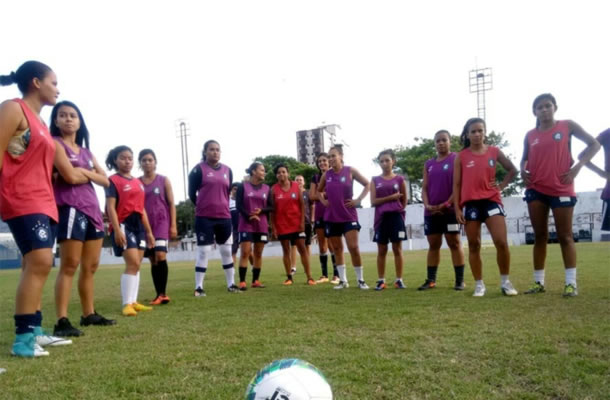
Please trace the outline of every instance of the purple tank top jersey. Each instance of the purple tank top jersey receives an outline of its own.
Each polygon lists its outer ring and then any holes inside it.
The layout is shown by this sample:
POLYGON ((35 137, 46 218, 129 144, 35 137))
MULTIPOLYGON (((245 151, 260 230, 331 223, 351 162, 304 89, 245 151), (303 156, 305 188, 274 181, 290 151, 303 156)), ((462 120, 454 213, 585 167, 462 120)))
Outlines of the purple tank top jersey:
MULTIPOLYGON (((605 171, 610 173, 610 128, 599 135, 600 143, 604 149, 605 165, 605 171)), ((606 185, 602 193, 601 198, 605 200, 610 200, 610 180, 607 181, 606 185)))
MULTIPOLYGON (((435 159, 430 159, 426 161, 425 166, 428 176, 428 185, 427 190, 428 200, 430 205, 437 205, 446 202, 451 196, 453 188, 453 169, 456 153, 450 153, 444 160, 438 161, 435 159)), ((425 216, 432 215, 429 211, 425 210, 425 216)), ((451 213, 455 213, 452 205, 449 210, 451 213)))
POLYGON ((143 177, 139 178, 144 187, 145 195, 145 208, 153 234, 156 239, 169 239, 170 219, 169 205, 167 201, 165 189, 165 176, 157 174, 153 181, 149 184, 144 183, 143 177))
MULTIPOLYGON (((375 188, 376 197, 381 198, 386 197, 399 192, 404 179, 401 175, 397 175, 389 180, 384 179, 382 176, 373 177, 373 181, 375 188)), ((400 200, 395 200, 390 202, 386 202, 375 207, 374 227, 376 231, 381 223, 383 214, 391 212, 399 212, 404 221, 405 215, 405 211, 400 200)))
POLYGON ((221 219, 219 218, 229 219, 231 218, 229 206, 230 171, 226 165, 220 163, 217 169, 211 167, 205 162, 200 162, 200 166, 202 173, 202 184, 197 194, 196 211, 196 216, 203 217, 221 219))
MULTIPOLYGON (((314 211, 314 221, 319 221, 324 219, 326 208, 318 199, 314 203, 315 206, 314 211)), ((315 175, 312 180, 312 184, 313 183, 317 185, 320 181, 320 175, 315 175)))
MULTIPOLYGON (((54 183, 54 193, 56 202, 58 207, 65 206, 73 207, 84 214, 89 217, 95 228, 100 231, 104 230, 103 220, 97 197, 95 191, 91 182, 83 184, 72 185, 67 183, 59 176, 54 183)), ((80 148, 79 154, 74 153, 60 138, 55 141, 63 146, 70 162, 74 168, 78 167, 89 170, 93 170, 93 158, 91 152, 85 148, 80 148)))
MULTIPOLYGON (((265 184, 256 185, 260 187, 257 188, 249 182, 243 182, 243 206, 248 213, 253 211, 258 208, 260 209, 264 209, 268 206, 269 186, 265 184)), ((240 212, 239 217, 238 232, 262 233, 267 234, 268 232, 268 215, 263 213, 259 214, 260 221, 252 220, 247 220, 240 212)))
POLYGON ((358 222, 357 210, 354 208, 347 208, 345 202, 352 199, 353 195, 353 184, 351 176, 351 167, 345 166, 336 174, 333 169, 329 169, 326 173, 326 185, 325 190, 329 205, 324 214, 324 220, 327 222, 337 223, 348 222, 358 222))

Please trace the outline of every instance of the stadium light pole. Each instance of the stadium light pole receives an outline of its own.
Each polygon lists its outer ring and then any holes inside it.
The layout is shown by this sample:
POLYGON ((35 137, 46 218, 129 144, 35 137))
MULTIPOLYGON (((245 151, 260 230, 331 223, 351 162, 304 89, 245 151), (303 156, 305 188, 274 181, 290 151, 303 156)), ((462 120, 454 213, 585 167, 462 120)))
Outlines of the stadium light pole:
POLYGON ((479 118, 486 120, 486 111, 485 92, 493 89, 492 74, 492 68, 478 68, 473 70, 469 71, 469 87, 470 93, 476 93, 477 97, 477 114, 479 118))
POLYGON ((188 132, 190 128, 187 121, 183 119, 177 121, 177 129, 178 133, 177 135, 180 139, 181 146, 182 168, 183 183, 184 195, 184 200, 187 201, 188 200, 187 193, 187 180, 186 182, 189 166, 188 155, 187 136, 189 136, 188 132))

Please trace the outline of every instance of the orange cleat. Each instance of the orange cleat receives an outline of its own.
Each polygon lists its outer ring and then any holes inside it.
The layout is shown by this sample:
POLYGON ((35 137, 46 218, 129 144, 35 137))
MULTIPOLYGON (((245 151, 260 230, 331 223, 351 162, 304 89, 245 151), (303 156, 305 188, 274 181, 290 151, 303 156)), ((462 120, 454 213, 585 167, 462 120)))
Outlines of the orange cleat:
POLYGON ((258 280, 252 282, 251 287, 254 288, 265 288, 265 285, 263 284, 258 280))

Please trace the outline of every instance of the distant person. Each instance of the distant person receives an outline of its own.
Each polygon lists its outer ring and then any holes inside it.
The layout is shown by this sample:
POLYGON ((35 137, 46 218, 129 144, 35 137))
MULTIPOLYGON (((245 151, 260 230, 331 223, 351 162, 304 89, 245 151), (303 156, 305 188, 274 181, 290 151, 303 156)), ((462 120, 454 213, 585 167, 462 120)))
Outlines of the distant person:
POLYGON ((234 281, 234 267, 232 255, 232 225, 229 204, 229 196, 233 179, 232 170, 227 166, 220 163, 221 151, 219 143, 214 140, 209 140, 204 143, 201 162, 193 168, 189 175, 189 197, 195 206, 195 228, 197 239, 197 253, 195 267, 195 297, 202 297, 206 295, 204 288, 204 280, 214 243, 218 245, 227 286, 228 293, 239 293, 239 289, 234 281))
POLYGON ((541 293, 545 291, 545 265, 548 236, 549 210, 553 213, 557 235, 560 244, 565 270, 565 284, 563 296, 568 298, 578 294, 576 275, 576 250, 574 245, 572 224, 574 207, 577 201, 574 189, 574 180, 581 168, 589 162, 599 149, 599 143, 576 123, 569 120, 556 121, 554 117, 557 107, 555 98, 549 93, 537 96, 533 103, 533 112, 537 119, 536 127, 527 133, 524 142, 524 150, 521 162, 521 172, 526 188, 525 197, 535 238, 533 250, 534 285, 524 293, 529 294, 541 293), (573 136, 586 143, 587 147, 581 154, 580 159, 575 165, 571 155, 571 140, 573 136))
POLYGON ((239 213, 238 231, 240 245, 239 278, 240 278, 239 289, 243 291, 247 290, 246 278, 249 259, 253 259, 252 277, 251 288, 265 288, 260 279, 262 264, 262 256, 265 245, 268 241, 269 232, 268 215, 270 211, 269 202, 271 195, 269 186, 264 183, 266 173, 264 165, 259 162, 253 162, 246 171, 249 175, 250 179, 242 183, 237 190, 236 201, 236 206, 239 213))
POLYGON ((271 205, 273 209, 271 216, 272 228, 272 232, 278 239, 282 247, 283 257, 283 262, 286 274, 286 279, 283 284, 288 286, 293 284, 293 276, 291 270, 291 245, 296 245, 307 279, 306 283, 311 286, 316 284, 311 275, 309 260, 309 255, 305 243, 305 216, 304 203, 301 190, 297 182, 291 181, 289 174, 288 167, 283 164, 279 164, 274 167, 274 172, 278 182, 271 189, 271 205))
POLYGON ((453 204, 453 172, 456 153, 451 152, 451 138, 449 132, 445 130, 439 130, 434 136, 434 140, 437 156, 426 161, 423 172, 422 197, 425 209, 424 214, 424 230, 429 246, 427 254, 427 277, 425 281, 417 290, 423 290, 434 289, 436 286, 437 272, 440 261, 440 249, 442 245, 443 235, 450 250, 454 267, 455 279, 454 289, 460 291, 465 289, 464 276, 464 255, 460 239, 460 225, 457 221, 453 204))
POLYGON ((596 139, 604 149, 605 163, 605 168, 604 171, 589 161, 586 165, 604 179, 606 180, 606 184, 601 196, 603 201, 602 210, 602 223, 601 230, 606 231, 610 231, 610 129, 607 129, 599 135, 596 139))
POLYGON ((512 180, 517 172, 515 167, 499 148, 485 144, 486 128, 484 120, 477 118, 471 118, 466 123, 460 138, 464 149, 456 156, 454 165, 453 194, 457 221, 461 224, 465 224, 465 228, 469 247, 469 260, 471 269, 475 282, 474 297, 485 296, 486 290, 482 275, 482 262, 480 253, 481 245, 481 224, 485 223, 490 233, 497 252, 497 263, 500 271, 501 285, 501 290, 504 295, 513 296, 518 294, 509 279, 510 263, 510 253, 507 237, 507 230, 505 220, 505 213, 501 199, 501 192, 512 180), (503 166, 507 173, 501 183, 496 182, 496 163, 503 166))
POLYGON ((356 275, 359 288, 365 290, 370 289, 365 281, 361 257, 358 242, 358 234, 361 227, 358 221, 358 217, 356 208, 367 195, 369 191, 369 181, 354 168, 343 164, 343 150, 341 145, 334 145, 329 152, 330 168, 322 175, 317 191, 328 200, 328 205, 325 211, 324 220, 326 225, 325 234, 329 239, 336 258, 337 268, 341 282, 333 288, 339 290, 349 288, 344 257, 342 236, 344 236, 356 275), (364 187, 361 193, 357 198, 353 200, 353 183, 354 179, 364 187))
POLYGON ((156 173, 157 161, 154 151, 150 149, 145 149, 140 151, 138 158, 140 167, 144 174, 139 179, 143 183, 145 194, 145 207, 155 242, 154 248, 146 249, 144 255, 149 258, 151 265, 151 273, 156 294, 150 305, 168 304, 171 300, 167 294, 167 286, 169 269, 167 259, 169 240, 177 237, 176 211, 172 186, 170 180, 165 176, 156 173))
POLYGON ((110 224, 110 233, 115 256, 124 258, 125 264, 125 271, 121 276, 120 285, 123 305, 122 314, 126 316, 136 316, 138 312, 151 311, 151 307, 143 305, 137 301, 140 283, 140 267, 146 248, 154 248, 155 240, 149 222, 145 208, 145 192, 142 182, 138 179, 131 175, 133 164, 133 153, 129 147, 121 145, 114 148, 109 152, 105 162, 108 169, 117 171, 109 178, 110 184, 106 191, 106 210, 110 224))
MULTIPOLYGON (((312 236, 312 229, 311 220, 313 213, 313 209, 314 205, 310 199, 309 193, 305 188, 305 178, 301 175, 297 175, 295 178, 295 182, 297 182, 302 193, 303 198, 304 202, 305 218, 305 235, 306 233, 305 243, 307 250, 311 258, 310 248, 312 236)), ((291 245, 291 273, 293 276, 297 272, 296 265, 296 254, 297 252, 296 245, 291 245)))
POLYGON ((401 242, 407 239, 405 223, 405 210, 407 203, 407 192, 406 183, 403 177, 394 173, 393 169, 396 163, 396 156, 393 150, 384 150, 378 154, 378 161, 382 170, 382 175, 373 177, 370 184, 371 204, 375 208, 374 227, 375 231, 374 240, 378 246, 377 263, 378 279, 374 290, 380 291, 386 289, 385 276, 385 268, 388 249, 388 243, 392 243, 392 250, 394 257, 396 276, 394 287, 401 290, 406 288, 402 278, 404 261, 401 242))
POLYGON ((60 265, 55 284, 55 298, 57 322, 54 328, 54 336, 79 336, 84 333, 73 326, 68 318, 68 308, 74 275, 80 264, 81 268, 78 278, 78 290, 81 302, 82 316, 80 320, 80 326, 96 325, 101 326, 114 325, 116 321, 107 319, 95 311, 94 302, 94 274, 98 269, 104 234, 103 219, 96 193, 92 183, 105 187, 109 187, 109 181, 104 170, 89 149, 89 133, 81 112, 75 104, 64 100, 54 106, 51 114, 50 129, 51 134, 66 153, 73 167, 90 170, 91 181, 79 184, 69 184, 59 175, 54 181, 54 193, 59 212, 58 237, 60 260, 60 265))
POLYGON ((314 176, 310 185, 309 197, 311 201, 314 201, 314 214, 313 218, 315 234, 318 242, 319 250, 319 257, 322 275, 315 283, 324 283, 329 282, 328 263, 330 255, 333 269, 332 284, 337 285, 340 281, 337 269, 335 256, 330 246, 330 242, 325 235, 325 226, 324 215, 328 202, 322 193, 318 192, 317 188, 321 177, 329 168, 329 158, 328 153, 319 153, 316 159, 316 163, 319 173, 314 176))
POLYGON ((239 236, 238 232, 239 212, 236 205, 236 196, 238 189, 240 185, 238 182, 233 182, 231 186, 231 191, 229 197, 229 208, 231 216, 232 230, 232 241, 233 241, 231 249, 233 264, 237 264, 236 256, 239 249, 239 236))
POLYGON ((40 346, 72 344, 71 341, 48 335, 41 328, 42 320, 41 303, 42 291, 53 263, 53 247, 59 218, 52 185, 52 175, 54 166, 65 181, 72 184, 85 183, 91 179, 90 171, 72 167, 62 147, 56 145, 40 116, 41 109, 46 105, 54 105, 59 94, 56 75, 47 65, 37 61, 27 61, 9 75, 0 77, 0 86, 16 84, 24 98, 5 101, 0 106, 0 216, 7 224, 23 257, 23 263, 15 301, 15 319, 16 335, 11 352, 14 356, 25 357, 46 356, 50 354, 40 346))

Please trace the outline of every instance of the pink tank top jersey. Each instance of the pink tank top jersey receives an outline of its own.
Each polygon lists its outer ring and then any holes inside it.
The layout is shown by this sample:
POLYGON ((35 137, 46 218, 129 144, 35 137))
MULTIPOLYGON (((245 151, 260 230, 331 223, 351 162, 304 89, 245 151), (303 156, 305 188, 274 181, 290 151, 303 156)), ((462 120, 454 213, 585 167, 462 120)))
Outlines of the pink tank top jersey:
MULTIPOLYGON (((257 188, 249 182, 243 182, 243 206, 248 213, 252 212, 256 209, 264 209, 268 207, 269 186, 265 184, 257 185, 257 188)), ((264 213, 258 214, 259 220, 248 220, 240 213, 239 215, 238 230, 240 232, 263 233, 268 234, 268 219, 267 214, 264 213)))
MULTIPOLYGON (((373 177, 373 183, 375 186, 375 193, 377 198, 383 198, 399 192, 404 180, 403 176, 397 175, 390 179, 385 179, 381 176, 373 177)), ((406 212, 401 203, 400 200, 395 200, 390 202, 386 202, 375 207, 374 228, 378 229, 382 221, 383 214, 391 212, 399 212, 404 221, 406 212)))
POLYGON ((196 210, 196 216, 202 217, 222 219, 231 219, 229 204, 230 172, 228 167, 220 163, 218 168, 212 168, 205 162, 200 162, 200 166, 202 173, 202 183, 197 195, 196 210))
POLYGON ((48 129, 35 113, 31 111, 22 99, 14 99, 20 105, 28 124, 30 132, 30 142, 24 153, 18 156, 14 157, 5 151, 2 168, 0 172, 0 216, 5 220, 32 214, 43 214, 58 222, 58 213, 51 180, 55 153, 55 142, 50 135, 48 129))
MULTIPOLYGON (((428 176, 428 183, 427 190, 428 200, 431 205, 438 205, 446 202, 451 197, 453 190, 453 176, 454 164, 456 153, 450 153, 444 160, 438 161, 434 158, 426 161, 425 166, 428 176)), ((431 212, 426 209, 424 212, 425 217, 431 215, 431 212)), ((453 206, 448 209, 448 213, 454 213, 453 206)))
POLYGON ((148 184, 144 183, 143 176, 139 178, 144 188, 145 196, 145 208, 153 234, 156 239, 169 239, 170 219, 170 213, 165 190, 165 183, 166 177, 157 173, 152 182, 148 184))
POLYGON ((353 199, 353 183, 351 175, 351 167, 345 166, 336 174, 333 169, 329 169, 326 173, 326 183, 325 190, 329 205, 325 211, 324 220, 327 222, 337 223, 346 222, 358 222, 357 209, 346 207, 345 202, 353 199))
POLYGON ((496 146, 488 146, 487 151, 483 154, 474 154, 469 147, 459 153, 461 169, 461 185, 460 206, 462 207, 466 202, 476 200, 489 200, 502 205, 501 196, 499 190, 491 186, 491 182, 495 181, 497 159, 499 150, 496 146))
POLYGON ((526 169, 530 172, 531 178, 530 183, 527 187, 549 196, 575 196, 574 184, 563 184, 560 180, 561 175, 569 171, 573 163, 571 153, 570 138, 571 134, 568 120, 564 121, 557 121, 555 125, 550 129, 546 131, 540 131, 536 129, 529 131, 526 136, 527 150, 528 148, 526 169))

